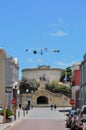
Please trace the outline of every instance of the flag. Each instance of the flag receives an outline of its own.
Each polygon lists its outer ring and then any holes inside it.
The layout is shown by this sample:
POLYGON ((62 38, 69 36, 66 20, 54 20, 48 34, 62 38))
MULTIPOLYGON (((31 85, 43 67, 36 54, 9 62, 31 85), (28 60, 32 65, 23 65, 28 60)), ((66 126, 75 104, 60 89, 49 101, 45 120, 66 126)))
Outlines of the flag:
POLYGON ((28 51, 28 49, 25 50, 28 51))
POLYGON ((60 52, 60 50, 53 50, 53 52, 60 52))
POLYGON ((37 51, 35 50, 32 52, 35 54, 37 54, 37 51))
POLYGON ((43 55, 43 51, 42 48, 40 54, 43 55))
POLYGON ((48 49, 48 48, 44 48, 44 49, 47 53, 48 49))

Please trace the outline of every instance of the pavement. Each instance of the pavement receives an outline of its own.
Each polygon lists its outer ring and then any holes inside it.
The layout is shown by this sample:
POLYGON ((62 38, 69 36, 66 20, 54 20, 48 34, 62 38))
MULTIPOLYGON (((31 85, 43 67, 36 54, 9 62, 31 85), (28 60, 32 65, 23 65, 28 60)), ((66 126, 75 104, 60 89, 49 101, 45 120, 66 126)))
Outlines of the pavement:
POLYGON ((10 124, 12 123, 6 123, 4 124, 0 124, 0 130, 4 130, 12 125, 10 124))
POLYGON ((5 130, 5 129, 10 127, 14 125, 18 122, 22 120, 21 118, 20 120, 16 120, 9 123, 1 123, 0 126, 0 130, 5 130))

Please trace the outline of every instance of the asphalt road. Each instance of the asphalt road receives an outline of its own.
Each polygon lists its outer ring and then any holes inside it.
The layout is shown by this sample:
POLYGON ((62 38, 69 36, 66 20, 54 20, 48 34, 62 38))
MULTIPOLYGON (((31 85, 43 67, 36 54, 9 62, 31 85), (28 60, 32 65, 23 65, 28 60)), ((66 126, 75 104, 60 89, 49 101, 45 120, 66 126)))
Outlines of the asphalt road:
POLYGON ((35 109, 31 110, 29 116, 25 119, 18 123, 17 123, 11 127, 6 130, 67 130, 67 128, 65 128, 65 123, 64 121, 65 117, 65 113, 61 112, 59 112, 58 107, 56 110, 52 110, 49 108, 33 108, 35 109))

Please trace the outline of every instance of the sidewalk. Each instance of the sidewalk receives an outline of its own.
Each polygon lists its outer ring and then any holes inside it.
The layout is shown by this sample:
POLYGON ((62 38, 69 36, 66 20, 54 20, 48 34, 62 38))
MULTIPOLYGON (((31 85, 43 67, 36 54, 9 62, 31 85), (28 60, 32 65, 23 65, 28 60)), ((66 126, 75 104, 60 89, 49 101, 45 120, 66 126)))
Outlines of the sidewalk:
POLYGON ((0 130, 4 130, 12 125, 10 124, 12 123, 6 123, 4 124, 0 124, 0 130))
POLYGON ((29 111, 29 112, 25 117, 17 118, 17 120, 15 120, 9 123, 0 123, 0 130, 5 130, 7 128, 12 126, 26 118, 27 118, 31 111, 29 111))
POLYGON ((2 124, 4 123, 0 124, 0 130, 4 130, 9 127, 10 127, 15 124, 24 119, 18 119, 20 120, 16 120, 9 123, 6 123, 2 124))

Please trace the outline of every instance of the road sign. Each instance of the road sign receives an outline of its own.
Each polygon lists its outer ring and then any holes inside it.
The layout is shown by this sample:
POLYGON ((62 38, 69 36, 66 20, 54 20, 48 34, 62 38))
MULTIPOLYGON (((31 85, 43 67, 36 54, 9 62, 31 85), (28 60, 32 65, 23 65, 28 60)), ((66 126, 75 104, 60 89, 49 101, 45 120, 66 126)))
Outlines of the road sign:
POLYGON ((75 103, 75 100, 74 99, 70 99, 69 103, 72 105, 76 104, 75 103))
POLYGON ((16 102, 15 98, 14 100, 13 98, 11 101, 12 104, 15 104, 16 102))

